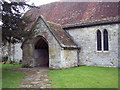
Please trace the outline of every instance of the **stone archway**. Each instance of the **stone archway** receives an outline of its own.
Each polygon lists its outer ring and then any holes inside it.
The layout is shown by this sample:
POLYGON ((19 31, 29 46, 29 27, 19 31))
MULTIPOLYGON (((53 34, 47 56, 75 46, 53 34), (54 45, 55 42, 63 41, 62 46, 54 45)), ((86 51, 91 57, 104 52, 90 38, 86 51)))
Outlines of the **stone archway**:
POLYGON ((35 44, 34 46, 34 50, 35 62, 35 67, 49 67, 49 54, 48 43, 45 38, 41 37, 39 37, 39 38, 35 44))

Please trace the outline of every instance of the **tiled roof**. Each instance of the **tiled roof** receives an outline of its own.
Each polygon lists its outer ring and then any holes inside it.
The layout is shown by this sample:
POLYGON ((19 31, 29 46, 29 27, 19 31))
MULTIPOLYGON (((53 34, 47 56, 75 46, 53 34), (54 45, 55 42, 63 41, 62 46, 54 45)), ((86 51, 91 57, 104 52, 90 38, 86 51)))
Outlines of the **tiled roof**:
POLYGON ((70 49, 75 48, 73 49, 77 48, 80 48, 71 38, 65 31, 65 30, 62 29, 61 25, 50 22, 48 22, 49 26, 50 26, 51 30, 55 37, 58 41, 62 47, 67 48, 72 48, 70 49))
POLYGON ((69 24, 65 25, 62 26, 62 28, 67 30, 73 28, 79 28, 83 27, 81 28, 86 27, 94 26, 98 25, 96 26, 100 25, 113 24, 115 24, 120 23, 120 18, 118 17, 114 17, 107 19, 108 18, 104 19, 106 18, 99 20, 94 20, 83 22, 78 23, 74 24, 70 24, 69 26, 69 24))
MULTIPOLYGON (((48 4, 44 5, 41 5, 38 10, 38 8, 34 8, 30 10, 27 14, 27 15, 31 15, 31 19, 34 20, 41 15, 43 15, 46 20, 49 21, 60 24, 61 25, 69 25, 78 24, 78 23, 94 21, 104 19, 108 20, 109 18, 112 19, 110 18, 115 18, 119 16, 118 13, 118 2, 55 2, 53 3, 48 4)), ((26 28, 29 29, 32 25, 33 23, 26 28)))
MULTIPOLYGON (((38 17, 35 21, 34 23, 33 21, 33 24, 31 28, 37 27, 36 26, 36 25, 39 21, 40 17, 42 19, 45 24, 48 28, 51 33, 55 38, 58 42, 61 47, 65 49, 80 49, 80 46, 76 44, 78 43, 74 42, 72 38, 67 34, 65 30, 63 30, 62 26, 58 24, 51 22, 47 22, 42 15, 38 17)), ((23 44, 24 44, 23 42, 22 46, 23 48, 23 44)))

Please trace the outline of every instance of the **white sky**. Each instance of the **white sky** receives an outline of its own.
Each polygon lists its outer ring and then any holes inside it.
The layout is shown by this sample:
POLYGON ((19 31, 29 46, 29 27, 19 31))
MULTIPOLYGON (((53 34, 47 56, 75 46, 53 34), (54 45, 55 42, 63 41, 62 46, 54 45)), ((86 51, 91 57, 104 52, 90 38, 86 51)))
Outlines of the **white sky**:
POLYGON ((57 1, 60 1, 58 0, 30 0, 29 4, 30 4, 34 3, 35 5, 36 6, 37 6, 49 3, 57 1))

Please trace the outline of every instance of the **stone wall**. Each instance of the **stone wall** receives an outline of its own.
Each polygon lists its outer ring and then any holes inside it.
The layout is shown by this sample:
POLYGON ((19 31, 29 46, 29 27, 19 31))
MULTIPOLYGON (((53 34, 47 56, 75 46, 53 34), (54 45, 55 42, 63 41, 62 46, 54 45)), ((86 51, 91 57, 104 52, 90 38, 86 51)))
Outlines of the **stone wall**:
POLYGON ((65 49, 61 50, 61 68, 69 68, 78 66, 78 50, 63 50, 65 49))
MULTIPOLYGON (((11 44, 11 58, 12 62, 14 60, 17 62, 19 62, 19 60, 22 60, 22 54, 21 43, 15 43, 17 44, 12 45, 14 44, 11 44), (13 58, 14 58, 14 59, 13 60, 13 58)), ((3 57, 8 56, 8 46, 10 45, 7 44, 1 48, 2 50, 2 54, 1 52, 2 56, 3 57)))
POLYGON ((36 25, 35 28, 36 33, 34 37, 29 41, 27 42, 29 43, 24 43, 23 48, 23 55, 24 63, 22 64, 29 64, 30 66, 30 63, 32 67, 34 67, 36 62, 35 61, 35 55, 34 51, 35 53, 34 49, 35 51, 34 47, 35 43, 39 40, 39 36, 40 38, 41 36, 45 38, 48 43, 49 49, 49 68, 54 69, 60 69, 61 65, 60 67, 61 63, 61 48, 58 42, 49 30, 48 28, 42 19, 40 19, 36 25), (31 52, 29 51, 30 49, 31 47, 31 52), (27 53, 29 54, 26 54, 27 53))
POLYGON ((12 45, 12 46, 11 50, 12 48, 11 53, 11 58, 13 61, 13 57, 15 59, 14 60, 19 62, 19 60, 22 60, 22 54, 21 43, 17 43, 14 45, 12 45), (13 55, 14 52, 14 56, 13 55), (13 50, 14 50, 14 51, 13 52, 13 50))
POLYGON ((35 66, 34 63, 35 65, 34 61, 35 59, 34 58, 34 54, 33 45, 30 43, 32 43, 31 40, 29 40, 25 42, 22 48, 23 52, 22 55, 23 53, 23 60, 22 58, 23 62, 23 66, 29 67, 27 66, 31 67, 34 67, 35 66))
POLYGON ((8 55, 8 45, 4 45, 6 46, 2 46, 1 49, 2 52, 1 53, 2 57, 4 57, 8 55))
POLYGON ((118 29, 119 27, 118 32, 118 65, 120 69, 120 24, 119 26, 118 29))
MULTIPOLYGON (((34 36, 30 39, 24 42, 23 46, 22 44, 23 52, 23 65, 30 65, 28 66, 33 67, 37 66, 36 57, 38 53, 36 53, 35 47, 37 43, 40 39, 41 38, 46 39, 44 40, 48 43, 49 59, 49 68, 52 69, 58 69, 69 68, 73 67, 78 66, 78 56, 77 49, 73 50, 63 49, 63 47, 61 47, 58 41, 50 30, 48 26, 43 19, 40 18, 36 24, 34 28, 35 32, 36 32, 35 36, 34 36)), ((42 63, 42 61, 38 62, 41 63, 40 66, 42 63)), ((39 53, 40 55, 40 52, 39 53)))
POLYGON ((119 25, 117 24, 112 24, 110 25, 94 26, 91 27, 79 28, 66 30, 73 38, 81 47, 81 50, 79 55, 80 59, 80 60, 79 64, 82 65, 82 64, 86 65, 90 65, 105 66, 113 66, 117 67, 118 65, 118 33, 119 25), (96 33, 98 29, 102 32, 102 39, 103 37, 103 31, 105 28, 108 32, 108 39, 109 47, 109 51, 97 51, 97 35, 96 33))
POLYGON ((36 36, 34 37, 41 36, 42 36, 47 40, 49 48, 49 68, 54 69, 59 69, 61 64, 60 65, 61 59, 61 48, 58 42, 49 30, 48 28, 42 19, 40 19, 39 22, 39 24, 37 24, 36 28, 39 28, 34 30, 37 31, 36 36))

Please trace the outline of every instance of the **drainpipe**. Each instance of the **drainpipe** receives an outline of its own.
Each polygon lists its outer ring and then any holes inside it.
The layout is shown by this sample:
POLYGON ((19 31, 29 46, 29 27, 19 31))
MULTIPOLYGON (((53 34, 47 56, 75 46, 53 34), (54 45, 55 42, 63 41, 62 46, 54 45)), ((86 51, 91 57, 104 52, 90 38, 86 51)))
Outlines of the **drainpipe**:
POLYGON ((79 48, 77 53, 78 55, 78 67, 79 65, 79 58, 80 50, 79 48))

